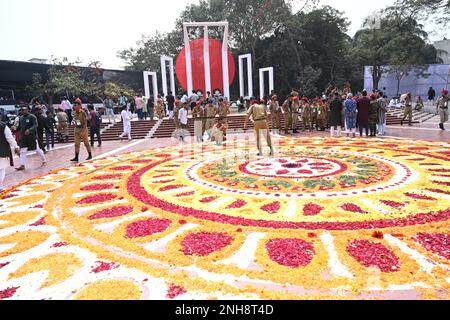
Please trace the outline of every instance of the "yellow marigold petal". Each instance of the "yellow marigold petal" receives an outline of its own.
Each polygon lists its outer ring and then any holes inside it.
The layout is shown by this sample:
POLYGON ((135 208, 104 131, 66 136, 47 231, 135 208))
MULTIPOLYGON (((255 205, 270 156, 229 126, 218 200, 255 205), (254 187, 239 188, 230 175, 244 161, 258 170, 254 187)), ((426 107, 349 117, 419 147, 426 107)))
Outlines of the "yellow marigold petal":
POLYGON ((36 218, 40 213, 41 212, 33 211, 28 211, 24 212, 15 212, 8 215, 1 216, 0 220, 5 222, 4 224, 0 224, 0 229, 14 226, 24 224, 28 222, 33 222, 32 219, 36 218))
POLYGON ((24 232, 20 232, 16 233, 0 238, 0 244, 16 244, 13 247, 0 253, 0 258, 19 253, 23 252, 37 246, 43 242, 49 237, 48 233, 33 231, 28 231, 24 232))
POLYGON ((42 284, 41 288, 52 286, 65 280, 77 272, 81 268, 82 264, 81 260, 74 254, 61 254, 57 253, 44 256, 37 258, 31 259, 10 276, 10 278, 19 278, 30 273, 46 270, 49 272, 45 282, 42 284))
POLYGON ((139 286, 132 281, 120 280, 101 280, 87 285, 76 294, 73 299, 76 300, 138 300, 141 298, 142 292, 139 286))

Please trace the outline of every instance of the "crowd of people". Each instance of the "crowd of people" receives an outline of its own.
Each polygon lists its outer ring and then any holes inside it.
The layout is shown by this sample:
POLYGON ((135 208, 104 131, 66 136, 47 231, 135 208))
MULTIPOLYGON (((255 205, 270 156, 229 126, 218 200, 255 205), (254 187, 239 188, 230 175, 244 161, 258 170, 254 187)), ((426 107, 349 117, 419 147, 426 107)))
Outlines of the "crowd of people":
MULTIPOLYGON (((101 131, 104 116, 111 125, 117 122, 117 108, 119 108, 121 120, 123 124, 123 132, 118 138, 132 140, 131 129, 131 122, 134 116, 139 120, 151 120, 168 118, 174 122, 176 138, 185 141, 190 117, 194 121, 194 136, 197 143, 211 141, 220 146, 227 139, 228 117, 231 113, 230 102, 217 90, 204 94, 199 90, 195 90, 190 94, 183 92, 175 97, 171 91, 167 96, 160 95, 147 97, 140 93, 131 98, 122 93, 117 97, 105 97, 100 108, 90 104, 83 104, 80 98, 76 98, 72 103, 64 96, 57 108, 43 104, 37 99, 30 105, 21 105, 17 117, 11 122, 6 114, 0 109, 0 190, 1 190, 6 168, 12 163, 11 147, 18 154, 20 165, 15 170, 22 171, 26 169, 28 151, 36 150, 44 166, 46 162, 46 153, 55 146, 55 142, 69 142, 69 124, 74 125, 75 157, 70 161, 78 163, 81 143, 85 145, 88 156, 86 160, 91 160, 95 139, 97 139, 98 147, 102 146, 101 131)), ((248 121, 251 117, 254 123, 259 155, 262 155, 261 138, 264 136, 273 155, 270 133, 277 135, 297 134, 301 131, 325 131, 329 129, 331 137, 340 137, 344 131, 347 137, 366 136, 372 137, 385 135, 386 121, 389 104, 387 96, 381 91, 353 93, 350 86, 346 85, 342 90, 332 86, 328 87, 322 95, 310 98, 293 89, 290 95, 281 102, 275 91, 261 99, 254 97, 242 100, 238 107, 241 111, 245 111, 247 115, 243 129, 246 130, 248 121)), ((448 90, 442 90, 441 95, 435 100, 435 94, 430 87, 429 98, 435 102, 440 118, 440 129, 445 130, 444 123, 448 121, 448 90)), ((401 125, 406 121, 412 126, 413 102, 411 92, 400 97, 405 107, 401 125)), ((422 99, 417 99, 415 110, 422 110, 424 104, 422 99)))

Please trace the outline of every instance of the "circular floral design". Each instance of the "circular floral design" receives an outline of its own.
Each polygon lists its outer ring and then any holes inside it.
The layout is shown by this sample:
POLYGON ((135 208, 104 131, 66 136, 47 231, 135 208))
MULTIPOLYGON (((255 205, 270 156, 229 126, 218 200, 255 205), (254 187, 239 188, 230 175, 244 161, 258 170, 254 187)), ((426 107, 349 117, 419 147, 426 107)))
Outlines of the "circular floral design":
POLYGON ((321 178, 343 172, 347 171, 347 166, 343 163, 335 160, 316 158, 297 156, 299 157, 292 157, 276 158, 261 160, 256 160, 245 163, 240 166, 240 170, 250 175, 277 178, 291 178, 306 179, 321 178))
POLYGON ((277 140, 276 157, 254 157, 255 145, 247 141, 228 141, 226 147, 206 146, 171 147, 125 154, 85 163, 47 174, 0 194, 0 299, 71 299, 118 298, 114 291, 118 283, 124 284, 123 298, 162 299, 218 299, 393 298, 407 295, 412 298, 448 299, 449 268, 450 166, 448 144, 397 139, 349 140, 308 138, 277 140))

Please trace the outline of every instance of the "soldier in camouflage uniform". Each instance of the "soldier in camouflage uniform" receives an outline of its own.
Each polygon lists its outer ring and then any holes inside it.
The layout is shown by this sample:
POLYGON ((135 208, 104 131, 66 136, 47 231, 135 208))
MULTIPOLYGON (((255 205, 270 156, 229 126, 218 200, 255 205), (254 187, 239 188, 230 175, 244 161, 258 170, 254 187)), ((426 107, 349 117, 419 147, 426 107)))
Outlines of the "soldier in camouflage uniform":
POLYGON ((371 137, 375 137, 377 133, 377 125, 379 121, 379 112, 380 106, 379 108, 379 103, 375 94, 373 92, 370 97, 371 101, 370 100, 369 111, 369 125, 370 135, 371 137))
POLYGON ((203 111, 201 107, 201 101, 198 101, 192 110, 192 116, 194 120, 194 134, 198 143, 202 142, 203 132, 202 124, 203 116, 203 111))
POLYGON ((211 130, 215 123, 215 118, 217 114, 217 110, 215 106, 210 102, 209 102, 206 107, 205 110, 206 120, 205 125, 205 129, 208 134, 209 138, 210 140, 212 136, 211 134, 211 130))
POLYGON ((444 123, 446 123, 447 122, 449 118, 448 113, 448 105, 450 98, 448 92, 445 88, 442 92, 442 96, 438 98, 437 103, 438 110, 440 117, 440 122, 439 126, 441 130, 445 130, 444 123))
POLYGON ((88 127, 87 128, 88 123, 87 116, 85 112, 82 108, 80 103, 75 102, 73 108, 73 122, 75 126, 74 132, 75 142, 75 157, 70 161, 74 162, 78 162, 79 160, 80 145, 82 141, 87 149, 88 155, 87 161, 92 159, 92 154, 91 147, 89 142, 88 127))
POLYGON ((293 133, 298 133, 298 128, 299 116, 301 116, 301 107, 298 96, 294 96, 293 98, 292 109, 292 125, 293 133))
POLYGON ((311 120, 311 108, 306 97, 303 97, 302 100, 301 104, 302 108, 302 131, 303 131, 307 130, 306 129, 307 126, 309 130, 312 131, 311 120))
POLYGON ((282 110, 285 122, 285 134, 288 134, 290 129, 292 126, 292 109, 293 97, 291 96, 289 96, 283 104, 282 106, 282 110))
POLYGON ((317 122, 318 130, 320 127, 320 131, 325 131, 326 123, 328 115, 327 114, 326 106, 323 100, 318 100, 317 105, 317 111, 318 109, 317 116, 317 122))
POLYGON ((317 121, 318 113, 318 105, 317 101, 318 99, 317 97, 313 99, 313 103, 311 107, 311 126, 313 129, 314 130, 318 130, 318 125, 317 121))
POLYGON ((276 95, 273 95, 271 99, 270 106, 271 120, 272 126, 272 130, 274 134, 278 134, 280 133, 281 125, 281 119, 282 111, 280 106, 276 95))

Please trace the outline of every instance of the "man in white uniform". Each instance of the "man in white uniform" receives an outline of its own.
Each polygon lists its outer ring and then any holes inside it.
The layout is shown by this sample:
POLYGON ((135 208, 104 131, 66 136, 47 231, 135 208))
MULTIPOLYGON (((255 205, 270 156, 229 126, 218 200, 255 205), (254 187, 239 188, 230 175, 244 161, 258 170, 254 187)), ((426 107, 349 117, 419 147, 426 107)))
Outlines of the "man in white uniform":
POLYGON ((180 121, 181 129, 180 139, 184 142, 184 138, 189 132, 187 131, 188 121, 188 113, 189 108, 188 104, 185 104, 179 111, 179 112, 178 116, 180 121))
POLYGON ((13 165, 13 158, 11 150, 12 147, 14 149, 16 154, 18 154, 20 150, 8 126, 0 121, 0 192, 4 191, 3 190, 3 183, 5 178, 6 172, 6 168, 13 165))
POLYGON ((128 141, 130 141, 132 140, 131 135, 131 111, 130 113, 127 109, 127 107, 123 107, 123 110, 121 111, 121 115, 123 123, 123 133, 118 137, 121 139, 122 139, 126 136, 128 136, 128 141))

